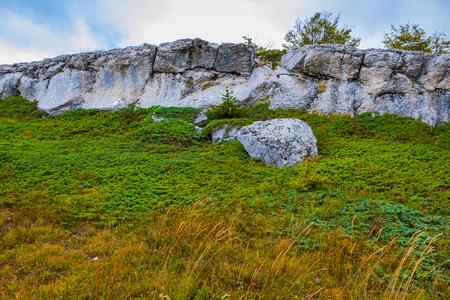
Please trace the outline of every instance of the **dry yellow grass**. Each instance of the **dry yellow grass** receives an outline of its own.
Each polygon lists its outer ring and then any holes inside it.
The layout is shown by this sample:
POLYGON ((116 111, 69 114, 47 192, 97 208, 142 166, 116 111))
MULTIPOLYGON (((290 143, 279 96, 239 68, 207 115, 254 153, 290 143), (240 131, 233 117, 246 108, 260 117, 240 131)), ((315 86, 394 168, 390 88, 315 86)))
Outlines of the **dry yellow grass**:
POLYGON ((411 246, 405 252, 395 247, 395 240, 381 246, 377 241, 343 236, 339 228, 332 232, 300 222, 298 216, 293 215, 286 219, 247 215, 245 205, 229 213, 209 212, 198 205, 186 210, 167 210, 166 214, 156 215, 151 223, 136 226, 131 223, 114 228, 96 228, 88 224, 76 229, 67 230, 49 222, 39 222, 22 212, 1 210, 2 229, 0 271, 0 293, 2 298, 39 299, 124 299, 136 297, 143 299, 318 299, 422 299, 423 291, 415 286, 411 280, 417 267, 432 250, 434 239, 430 240, 420 257, 415 257, 411 254, 417 245, 419 234, 411 239, 411 246), (290 233, 271 233, 281 222, 290 224, 290 233), (381 268, 388 271, 382 279, 375 273, 381 268))

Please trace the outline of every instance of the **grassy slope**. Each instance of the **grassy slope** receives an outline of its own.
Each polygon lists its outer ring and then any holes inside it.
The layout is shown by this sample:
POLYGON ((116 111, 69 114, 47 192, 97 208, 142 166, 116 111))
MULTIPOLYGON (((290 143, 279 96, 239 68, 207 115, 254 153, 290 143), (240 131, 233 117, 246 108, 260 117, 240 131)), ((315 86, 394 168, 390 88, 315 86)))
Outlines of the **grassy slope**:
POLYGON ((310 123, 318 140, 320 157, 294 168, 275 168, 248 157, 240 142, 230 142, 219 145, 200 139, 194 128, 183 120, 192 120, 193 109, 128 109, 107 114, 96 110, 73 111, 61 116, 41 118, 43 113, 35 110, 35 104, 20 98, 10 98, 0 101, 0 274, 2 298, 102 298, 231 299, 248 298, 287 299, 315 297, 321 299, 391 298, 396 299, 443 299, 449 296, 450 272, 449 221, 450 215, 450 125, 431 128, 419 121, 392 115, 365 114, 352 118, 345 116, 326 116, 295 110, 269 110, 264 103, 246 110, 244 117, 252 121, 295 116, 310 123), (155 110, 161 115, 181 118, 152 123, 150 116, 155 110))

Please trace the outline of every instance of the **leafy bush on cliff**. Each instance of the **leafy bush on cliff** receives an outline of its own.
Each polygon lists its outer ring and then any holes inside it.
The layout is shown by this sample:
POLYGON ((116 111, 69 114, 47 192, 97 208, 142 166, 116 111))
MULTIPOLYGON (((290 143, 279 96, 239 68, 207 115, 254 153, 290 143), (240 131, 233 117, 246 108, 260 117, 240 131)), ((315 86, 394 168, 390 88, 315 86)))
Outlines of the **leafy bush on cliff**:
POLYGON ((316 12, 311 18, 306 18, 303 22, 297 19, 294 29, 288 31, 284 38, 287 44, 283 44, 283 47, 288 48, 296 46, 302 47, 306 45, 323 44, 329 43, 334 44, 342 44, 355 47, 359 46, 361 39, 357 37, 352 37, 352 28, 339 27, 340 18, 340 14, 333 18, 332 13, 326 12, 316 12))
POLYGON ((427 36, 424 30, 418 26, 420 24, 411 24, 400 25, 398 28, 391 24, 391 33, 384 33, 384 39, 382 41, 386 48, 395 49, 399 49, 411 51, 419 51, 436 54, 448 54, 450 51, 450 41, 445 39, 446 35, 447 34, 435 32, 432 36, 427 36))
POLYGON ((269 65, 274 71, 279 64, 283 55, 287 53, 287 49, 271 49, 269 45, 265 47, 260 45, 257 45, 255 41, 251 38, 247 36, 243 36, 243 38, 249 46, 250 45, 251 45, 255 47, 256 52, 256 56, 259 60, 259 64, 262 65, 269 65))

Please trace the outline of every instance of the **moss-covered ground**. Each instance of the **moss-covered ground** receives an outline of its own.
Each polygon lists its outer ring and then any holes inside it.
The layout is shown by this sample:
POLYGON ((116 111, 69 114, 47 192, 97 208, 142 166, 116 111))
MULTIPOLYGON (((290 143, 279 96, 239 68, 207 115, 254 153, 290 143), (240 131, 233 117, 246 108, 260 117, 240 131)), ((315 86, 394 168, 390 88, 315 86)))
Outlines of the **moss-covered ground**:
MULTIPOLYGON (((232 120, 233 124, 276 118, 296 117, 310 124, 318 140, 319 157, 294 167, 279 168, 267 165, 249 157, 239 142, 211 143, 205 134, 201 137, 188 122, 195 116, 196 110, 157 107, 145 109, 131 107, 121 111, 75 110, 62 115, 50 116, 36 109, 36 103, 17 97, 0 100, 0 296, 4 299, 370 299, 450 299, 450 124, 433 128, 420 121, 387 114, 366 113, 358 116, 328 116, 296 110, 271 110, 263 103, 245 109, 244 121, 232 120), (150 117, 155 111, 168 119, 155 124, 150 117)), ((226 121, 210 120, 212 126, 226 121)))

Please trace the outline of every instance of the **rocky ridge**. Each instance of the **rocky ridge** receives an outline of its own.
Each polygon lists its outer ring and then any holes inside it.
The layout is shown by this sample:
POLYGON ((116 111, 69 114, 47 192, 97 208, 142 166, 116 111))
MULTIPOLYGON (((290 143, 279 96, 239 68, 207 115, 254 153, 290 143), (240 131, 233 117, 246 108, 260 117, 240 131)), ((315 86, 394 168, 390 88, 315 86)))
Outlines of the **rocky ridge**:
POLYGON ((38 62, 0 65, 0 98, 20 94, 29 100, 38 99, 40 108, 53 113, 60 113, 72 108, 97 108, 105 110, 121 109, 133 103, 139 107, 162 106, 188 106, 205 109, 212 105, 219 105, 222 100, 221 95, 228 85, 239 102, 249 105, 263 101, 270 102, 270 107, 294 108, 353 115, 371 111, 396 114, 420 119, 432 125, 439 125, 450 121, 450 55, 435 55, 409 51, 373 49, 363 50, 342 45, 315 45, 290 49, 275 70, 255 63, 255 51, 253 47, 245 44, 216 44, 197 39, 185 39, 157 46, 146 44, 136 47, 59 56, 38 62))

